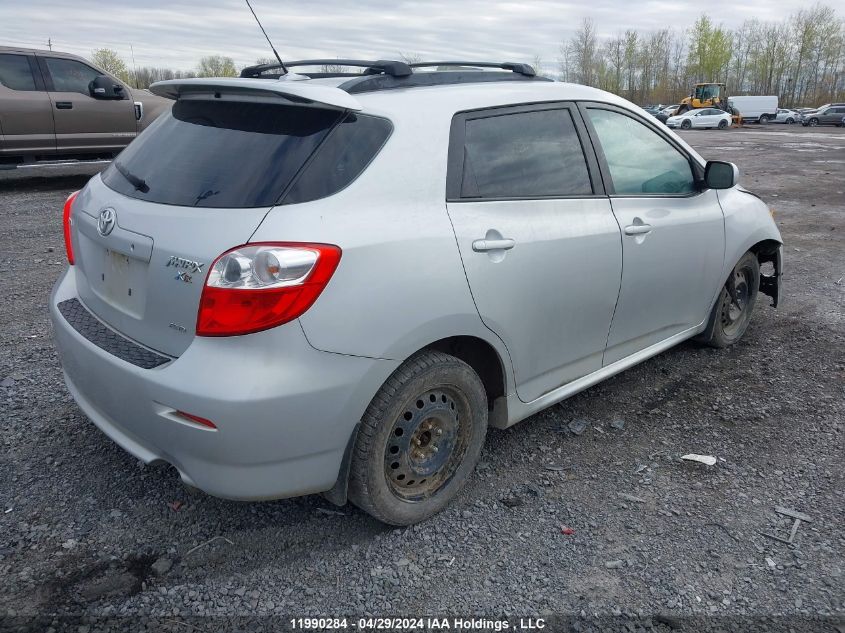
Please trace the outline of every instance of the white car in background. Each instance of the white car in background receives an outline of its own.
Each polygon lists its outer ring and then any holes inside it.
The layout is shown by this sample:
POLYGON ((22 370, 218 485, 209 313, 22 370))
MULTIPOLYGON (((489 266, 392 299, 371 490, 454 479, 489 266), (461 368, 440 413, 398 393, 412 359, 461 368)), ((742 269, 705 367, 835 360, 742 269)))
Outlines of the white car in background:
POLYGON ((792 124, 800 122, 801 118, 800 113, 794 110, 786 109, 778 109, 776 117, 773 122, 777 123, 792 124))
POLYGON ((671 116, 666 120, 666 125, 671 128, 691 129, 692 128, 712 128, 725 129, 731 124, 732 118, 731 114, 722 110, 714 108, 702 108, 688 111, 680 115, 675 116, 671 116))

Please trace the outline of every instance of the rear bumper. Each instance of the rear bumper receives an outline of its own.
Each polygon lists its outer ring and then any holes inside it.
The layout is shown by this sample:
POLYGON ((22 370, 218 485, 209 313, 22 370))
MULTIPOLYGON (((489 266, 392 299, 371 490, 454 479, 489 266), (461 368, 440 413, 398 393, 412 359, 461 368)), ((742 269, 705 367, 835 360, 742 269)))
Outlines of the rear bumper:
POLYGON ((49 303, 55 338, 69 391, 83 412, 112 440, 144 462, 166 461, 176 467, 184 481, 218 497, 247 500, 288 497, 325 491, 334 486, 349 437, 373 395, 399 363, 318 351, 309 345, 298 322, 248 336, 220 338, 196 338, 182 356, 154 369, 144 369, 114 356, 79 334, 59 312, 58 303, 76 297, 75 275, 65 273, 55 286, 49 303), (213 421, 217 430, 207 429, 174 415, 177 409, 213 421))

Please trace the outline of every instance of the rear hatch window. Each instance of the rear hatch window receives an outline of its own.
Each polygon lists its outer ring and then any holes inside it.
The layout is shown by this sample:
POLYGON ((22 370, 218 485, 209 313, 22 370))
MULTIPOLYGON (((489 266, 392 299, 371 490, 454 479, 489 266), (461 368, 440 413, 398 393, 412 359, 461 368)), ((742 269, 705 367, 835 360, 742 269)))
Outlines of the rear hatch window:
POLYGON ((217 100, 181 100, 174 103, 171 112, 161 116, 120 154, 102 177, 107 187, 130 197, 170 205, 219 208, 251 208, 271 206, 277 204, 318 148, 333 160, 316 162, 325 172, 320 186, 316 186, 314 169, 305 170, 310 182, 295 189, 295 202, 302 202, 334 193, 356 178, 380 149, 392 128, 388 121, 362 115, 344 114, 335 110, 283 105, 273 103, 217 100))

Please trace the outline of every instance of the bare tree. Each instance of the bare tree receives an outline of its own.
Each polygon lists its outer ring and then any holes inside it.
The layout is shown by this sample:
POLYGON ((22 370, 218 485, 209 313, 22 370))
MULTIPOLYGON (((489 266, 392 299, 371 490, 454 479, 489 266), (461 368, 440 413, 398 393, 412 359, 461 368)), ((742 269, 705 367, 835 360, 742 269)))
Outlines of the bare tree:
POLYGON ((238 72, 236 67, 232 58, 219 55, 212 55, 201 58, 197 71, 197 76, 202 77, 232 77, 237 76, 238 72))

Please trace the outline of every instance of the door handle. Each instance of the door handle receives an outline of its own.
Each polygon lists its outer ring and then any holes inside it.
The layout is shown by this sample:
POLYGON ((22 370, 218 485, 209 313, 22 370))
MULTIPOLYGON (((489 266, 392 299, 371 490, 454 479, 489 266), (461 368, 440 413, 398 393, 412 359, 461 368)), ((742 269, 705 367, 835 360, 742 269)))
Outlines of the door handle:
POLYGON ((496 250, 511 250, 515 245, 515 240, 508 238, 502 238, 500 239, 481 239, 473 241, 472 248, 474 252, 484 252, 496 250))
POLYGON ((652 229, 651 225, 647 224, 634 224, 625 227, 624 231, 626 235, 640 235, 650 233, 652 229))
POLYGON ((73 107, 73 103, 69 101, 57 101, 55 104, 57 109, 72 109, 73 107))

